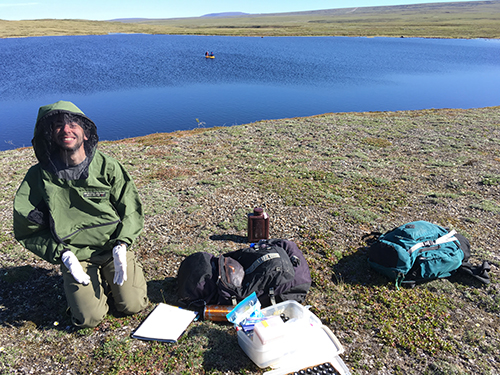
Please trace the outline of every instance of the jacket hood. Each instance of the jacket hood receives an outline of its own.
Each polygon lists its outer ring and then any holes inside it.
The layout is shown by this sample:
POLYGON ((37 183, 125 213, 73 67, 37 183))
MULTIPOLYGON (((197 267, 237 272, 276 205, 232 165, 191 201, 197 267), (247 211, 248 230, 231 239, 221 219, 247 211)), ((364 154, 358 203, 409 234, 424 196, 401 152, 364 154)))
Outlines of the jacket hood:
POLYGON ((37 158, 43 168, 53 172, 55 167, 53 157, 59 153, 59 147, 52 141, 52 126, 56 115, 62 114, 66 114, 77 117, 88 139, 84 143, 85 152, 87 157, 91 161, 96 151, 98 141, 97 128, 93 121, 88 118, 77 106, 70 102, 66 101, 59 101, 55 103, 40 107, 35 125, 34 136, 32 140, 32 144, 37 158))

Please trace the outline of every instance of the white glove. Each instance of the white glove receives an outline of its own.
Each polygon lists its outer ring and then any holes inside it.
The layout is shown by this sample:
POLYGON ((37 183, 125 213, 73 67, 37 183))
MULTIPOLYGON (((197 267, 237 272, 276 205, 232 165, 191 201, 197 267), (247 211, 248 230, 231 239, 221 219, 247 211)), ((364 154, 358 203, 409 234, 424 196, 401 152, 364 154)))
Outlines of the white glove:
POLYGON ((84 285, 88 285, 90 282, 90 276, 86 273, 84 271, 80 263, 74 254, 70 251, 66 251, 62 254, 61 259, 63 263, 68 269, 76 281, 77 282, 84 285))
POLYGON ((127 279, 127 263, 126 256, 127 248, 125 244, 121 244, 113 247, 113 257, 115 270, 113 282, 121 287, 127 279))

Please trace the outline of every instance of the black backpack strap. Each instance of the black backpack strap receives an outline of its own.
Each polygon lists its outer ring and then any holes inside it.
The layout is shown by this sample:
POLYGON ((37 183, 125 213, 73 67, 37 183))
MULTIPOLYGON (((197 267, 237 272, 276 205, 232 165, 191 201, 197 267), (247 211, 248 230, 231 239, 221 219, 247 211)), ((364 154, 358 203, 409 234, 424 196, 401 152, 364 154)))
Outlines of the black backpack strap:
POLYGON ((480 266, 474 266, 468 262, 466 262, 462 263, 461 270, 475 278, 485 284, 489 284, 490 282, 490 278, 488 274, 488 271, 490 271, 490 266, 487 261, 483 261, 482 265, 480 266))

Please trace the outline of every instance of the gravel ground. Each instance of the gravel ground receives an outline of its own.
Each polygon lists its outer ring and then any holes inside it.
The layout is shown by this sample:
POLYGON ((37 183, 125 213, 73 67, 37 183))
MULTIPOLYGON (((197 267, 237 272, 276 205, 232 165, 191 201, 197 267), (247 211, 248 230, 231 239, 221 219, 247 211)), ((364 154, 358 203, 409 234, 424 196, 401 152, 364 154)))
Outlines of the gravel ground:
POLYGON ((82 374, 94 373, 139 374, 146 373, 259 374, 264 371, 253 364, 239 348, 231 325, 203 321, 192 325, 178 344, 159 344, 130 339, 130 334, 158 301, 176 304, 176 276, 180 261, 193 252, 206 251, 218 254, 246 246, 246 215, 256 206, 264 207, 271 219, 270 237, 291 239, 299 244, 310 266, 314 282, 306 302, 341 341, 346 352, 341 356, 354 374, 500 374, 500 290, 498 286, 500 255, 498 251, 500 207, 500 107, 482 109, 330 114, 315 117, 275 120, 224 128, 204 129, 101 143, 100 150, 119 159, 132 174, 139 189, 146 213, 145 230, 133 248, 144 266, 151 303, 146 311, 133 317, 120 317, 112 312, 97 329, 74 330, 65 314, 66 305, 58 266, 51 265, 26 252, 12 237, 12 199, 26 171, 35 161, 31 148, 0 152, 0 248, 0 374, 82 374), (485 286, 462 274, 409 289, 397 290, 394 285, 368 268, 366 248, 375 235, 412 220, 426 220, 461 231, 471 241, 475 265, 486 259, 491 265, 492 284, 485 286))

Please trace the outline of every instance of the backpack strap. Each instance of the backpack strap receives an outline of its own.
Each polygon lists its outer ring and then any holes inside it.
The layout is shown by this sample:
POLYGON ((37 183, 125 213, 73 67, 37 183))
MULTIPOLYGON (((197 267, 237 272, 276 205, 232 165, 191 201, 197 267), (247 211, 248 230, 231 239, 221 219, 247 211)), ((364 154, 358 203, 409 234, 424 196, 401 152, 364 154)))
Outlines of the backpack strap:
POLYGON ((253 262, 250 267, 249 267, 245 270, 245 274, 248 274, 254 272, 256 268, 260 266, 262 264, 273 259, 280 258, 280 257, 279 253, 269 253, 262 256, 253 262))
POLYGON ((490 279, 488 273, 489 270, 490 272, 490 266, 487 261, 483 261, 482 265, 480 266, 473 266, 468 262, 464 262, 460 268, 461 270, 475 278, 481 282, 485 284, 489 284, 490 283, 490 279))
POLYGON ((456 230, 452 230, 452 231, 434 240, 425 241, 417 243, 408 250, 409 254, 411 254, 416 250, 422 247, 428 247, 445 243, 457 241, 459 240, 454 236, 457 233, 456 230))

